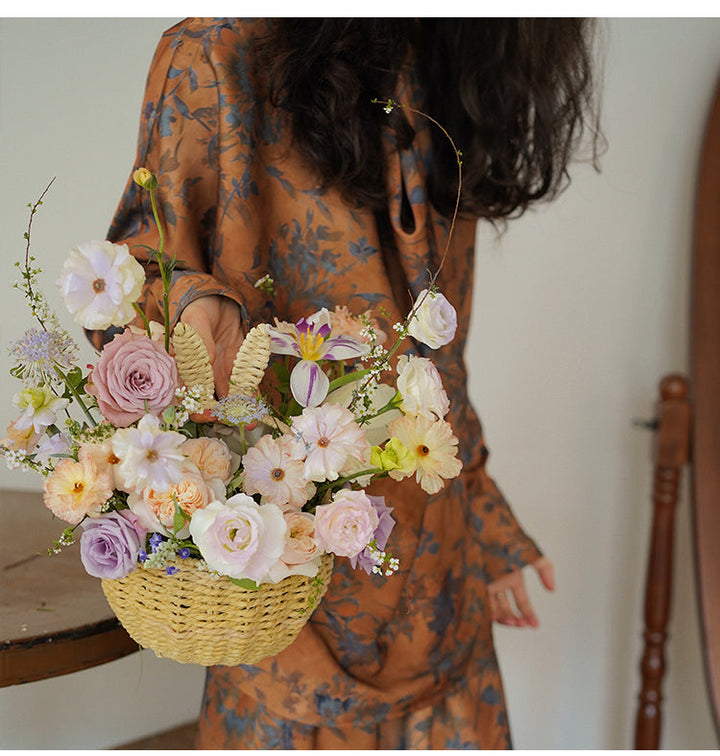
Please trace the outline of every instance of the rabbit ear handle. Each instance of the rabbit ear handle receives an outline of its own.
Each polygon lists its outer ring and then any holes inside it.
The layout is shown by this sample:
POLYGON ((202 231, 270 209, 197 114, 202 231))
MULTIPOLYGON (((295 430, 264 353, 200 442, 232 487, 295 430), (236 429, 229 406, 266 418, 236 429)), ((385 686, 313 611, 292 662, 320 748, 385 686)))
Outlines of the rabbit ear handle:
POLYGON ((253 327, 245 337, 237 353, 233 366, 230 378, 230 395, 253 396, 258 389, 270 361, 270 338, 266 324, 260 324, 253 327))
MULTIPOLYGON (((180 322, 175 327, 172 338, 178 372, 183 383, 189 388, 199 387, 202 395, 201 410, 216 409, 219 404, 214 398, 214 376, 207 349, 202 339, 194 329, 186 323, 180 322)), ((251 329, 245 337, 236 355, 231 373, 229 393, 230 397, 251 397, 256 394, 270 360, 270 337, 265 324, 260 324, 251 329)))
POLYGON ((202 410, 213 409, 217 404, 214 398, 214 376, 208 352, 203 340, 193 328, 186 323, 180 322, 173 329, 172 340, 178 372, 183 383, 189 388, 200 387, 202 396, 202 410))

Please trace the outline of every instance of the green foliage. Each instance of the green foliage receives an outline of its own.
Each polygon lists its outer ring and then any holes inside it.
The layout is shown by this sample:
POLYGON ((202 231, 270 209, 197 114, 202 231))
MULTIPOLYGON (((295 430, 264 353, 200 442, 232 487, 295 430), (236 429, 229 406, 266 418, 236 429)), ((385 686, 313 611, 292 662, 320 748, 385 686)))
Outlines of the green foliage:
POLYGON ((228 580, 235 585, 244 589, 252 591, 255 591, 259 589, 259 585, 254 581, 247 578, 239 579, 228 577, 228 580))

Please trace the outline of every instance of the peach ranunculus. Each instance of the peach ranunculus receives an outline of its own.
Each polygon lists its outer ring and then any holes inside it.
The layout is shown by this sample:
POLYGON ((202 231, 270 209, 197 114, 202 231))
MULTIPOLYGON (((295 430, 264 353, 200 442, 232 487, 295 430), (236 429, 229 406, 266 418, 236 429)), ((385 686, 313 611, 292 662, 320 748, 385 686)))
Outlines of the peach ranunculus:
POLYGON ((228 483, 239 466, 239 458, 229 450, 228 446, 222 441, 215 438, 202 437, 187 439, 182 445, 181 450, 199 470, 205 479, 219 478, 224 484, 228 483))
POLYGON ((79 524, 85 516, 95 517, 100 516, 102 507, 113 494, 113 485, 110 476, 105 473, 99 472, 95 465, 88 461, 75 462, 71 459, 65 459, 57 465, 54 471, 43 482, 44 504, 59 518, 71 524, 79 524))
MULTIPOLYGON (((161 532, 164 527, 172 532, 175 519, 175 504, 186 514, 190 516, 197 510, 205 507, 213 500, 224 501, 224 486, 211 483, 204 479, 200 472, 188 465, 181 481, 162 491, 145 486, 141 494, 131 493, 128 499, 129 508, 137 515, 141 525, 149 531, 161 532)), ((186 524, 177 535, 185 538, 189 532, 186 524)))

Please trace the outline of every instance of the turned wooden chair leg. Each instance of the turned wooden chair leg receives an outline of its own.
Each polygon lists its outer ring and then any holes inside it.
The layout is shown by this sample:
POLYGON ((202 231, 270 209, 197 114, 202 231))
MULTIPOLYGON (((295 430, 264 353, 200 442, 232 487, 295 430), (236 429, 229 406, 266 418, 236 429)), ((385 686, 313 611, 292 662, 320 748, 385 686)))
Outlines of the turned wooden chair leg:
POLYGON ((687 379, 679 375, 668 375, 661 380, 654 453, 653 514, 645 592, 644 619, 644 650, 640 667, 642 681, 637 714, 635 734, 635 749, 659 749, 661 720, 662 684, 665 671, 665 656, 664 652, 671 601, 673 558, 674 520, 682 469, 689 460, 690 414, 687 379))

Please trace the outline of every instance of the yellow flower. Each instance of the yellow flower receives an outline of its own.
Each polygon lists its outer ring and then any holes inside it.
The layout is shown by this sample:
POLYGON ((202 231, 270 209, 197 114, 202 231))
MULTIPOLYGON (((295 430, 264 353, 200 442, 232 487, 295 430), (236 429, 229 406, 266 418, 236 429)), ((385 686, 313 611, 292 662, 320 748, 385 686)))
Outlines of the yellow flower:
POLYGON ((398 476, 406 477, 412 474, 416 469, 416 461, 414 456, 404 445, 398 438, 392 438, 387 441, 384 449, 378 446, 373 446, 371 450, 371 464, 385 471, 396 471, 395 479, 401 479, 398 476))
MULTIPOLYGON (((444 485, 444 480, 456 477, 462 469, 462 462, 456 457, 458 440, 453 434, 451 426, 445 420, 433 420, 424 416, 413 416, 407 415, 392 421, 388 427, 388 431, 403 444, 412 456, 415 464, 416 479, 422 489, 430 494, 437 493, 444 485)), ((390 477, 399 480, 407 476, 400 470, 389 470, 390 477)))
POLYGON ((64 459, 43 482, 44 496, 44 503, 56 516, 71 524, 78 524, 86 515, 93 517, 100 515, 102 506, 112 496, 113 486, 109 475, 99 472, 94 464, 88 461, 75 462, 71 459, 64 459))
POLYGON ((155 176, 150 170, 144 167, 139 167, 133 174, 133 180, 140 186, 148 190, 153 190, 157 188, 158 184, 157 178, 155 176))

